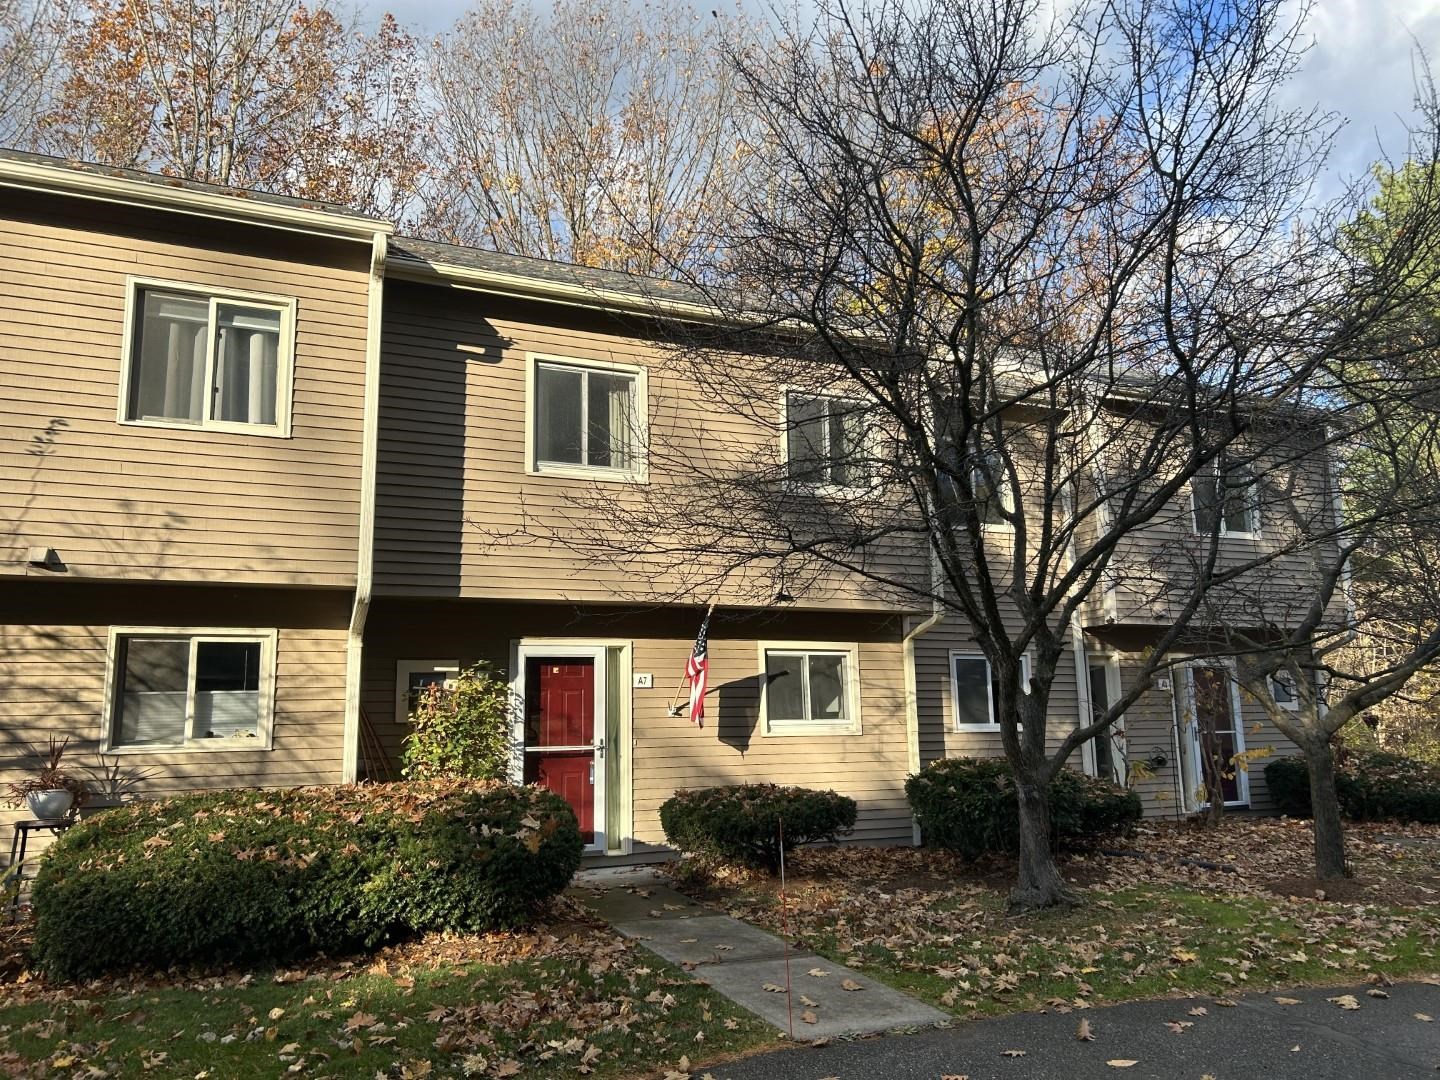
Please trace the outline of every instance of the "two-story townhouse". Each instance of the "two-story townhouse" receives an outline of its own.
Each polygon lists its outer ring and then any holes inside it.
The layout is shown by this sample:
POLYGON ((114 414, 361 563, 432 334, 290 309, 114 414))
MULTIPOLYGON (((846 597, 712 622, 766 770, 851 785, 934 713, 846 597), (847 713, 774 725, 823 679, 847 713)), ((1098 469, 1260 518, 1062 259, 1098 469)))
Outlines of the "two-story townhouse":
MULTIPOLYGON (((707 318, 682 289, 569 266, 391 236, 389 225, 334 208, 7 153, 0 158, 0 445, 6 469, 0 572, 0 712, 8 741, 1 779, 24 768, 23 751, 52 732, 70 737, 84 758, 102 752, 153 770, 148 793, 212 786, 283 785, 395 777, 413 695, 480 659, 506 674, 517 702, 512 777, 556 787, 575 805, 596 856, 642 858, 661 849, 658 805, 677 788, 761 780, 833 788, 858 799, 860 840, 907 843, 915 836, 902 791, 905 777, 936 757, 1000 753, 987 669, 967 627, 846 576, 768 600, 725 586, 713 591, 707 724, 697 729, 674 704, 705 604, 677 603, 673 567, 598 562, 567 540, 592 491, 637 492, 690 455, 775 436, 705 402, 667 357, 665 322, 707 318)), ((1125 716, 1122 739, 1086 746, 1078 767, 1130 777, 1156 814, 1195 809, 1194 687, 1204 668, 1152 689, 1125 716)), ((1057 735, 1118 692, 1157 621, 1114 591, 1087 608, 1051 700, 1057 735)), ((1237 749, 1279 739, 1237 694, 1223 723, 1237 749)), ((775 403, 802 424, 839 422, 803 396, 775 403)), ((1257 776, 1237 780, 1236 805, 1266 806, 1257 776)), ((1195 516, 1187 504, 1155 531, 1158 544, 1195 516)), ((1226 544, 1257 542, 1233 529, 1226 544)))
POLYGON ((378 304, 388 225, 338 208, 6 152, 0 158, 0 779, 11 780, 34 766, 27 752, 53 735, 70 739, 69 766, 96 765, 98 754, 147 774, 146 794, 212 787, 340 782, 353 774, 355 737, 345 704, 359 688, 357 599, 368 588, 374 451, 364 423, 378 382, 378 304))

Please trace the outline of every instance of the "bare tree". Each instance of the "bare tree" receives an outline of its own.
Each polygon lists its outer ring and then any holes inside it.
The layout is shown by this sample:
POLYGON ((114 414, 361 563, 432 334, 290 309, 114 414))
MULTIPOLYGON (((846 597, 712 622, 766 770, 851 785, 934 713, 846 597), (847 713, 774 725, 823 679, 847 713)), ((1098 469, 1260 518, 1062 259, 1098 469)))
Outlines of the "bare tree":
MULTIPOLYGON (((1019 796, 1022 847, 1012 907, 1036 908, 1075 900, 1053 863, 1048 786, 1076 749, 1131 707, 1176 651, 1213 644, 1215 628, 1201 625, 1207 596, 1286 554, 1236 549, 1219 524, 1191 529, 1191 489, 1275 448, 1313 466, 1324 459, 1307 398, 1328 357, 1352 355, 1407 283, 1379 275, 1354 282, 1336 257, 1344 215, 1312 210, 1310 185, 1327 151, 1331 117, 1281 106, 1279 93, 1301 57, 1301 18, 1270 0, 1119 0, 1079 5, 1051 24, 1029 0, 914 5, 883 2, 870 9, 827 8, 813 27, 785 26, 774 49, 728 53, 753 123, 754 199, 741 200, 726 242, 690 282, 716 313, 717 331, 682 333, 673 350, 674 379, 734 420, 701 430, 692 415, 651 416, 647 486, 583 496, 565 529, 596 557, 624 565, 646 581, 664 564, 692 597, 745 586, 761 599, 841 588, 854 579, 912 609, 935 608, 969 624, 995 675, 1000 733, 1019 796), (1128 689, 1091 723, 1057 732, 1048 717, 1052 691, 1077 625, 1104 620, 1100 608, 1129 582, 1158 586, 1158 600, 1125 615, 1138 664, 1128 689), (1151 537, 1179 532, 1179 551, 1157 551, 1151 537)), ((1412 218, 1430 240, 1440 234, 1434 200, 1412 218)))
POLYGON ((646 5, 633 0, 556 0, 549 11, 501 0, 481 0, 431 50, 431 81, 438 101, 440 176, 425 231, 446 239, 586 265, 651 273, 670 260, 687 264, 706 252, 713 217, 732 202, 746 171, 731 73, 721 60, 719 20, 683 5, 646 5))
POLYGON ((68 5, 58 0, 0 0, 0 146, 23 148, 31 146, 39 116, 46 110, 48 94, 53 90, 55 62, 61 47, 60 27, 64 24, 68 5))

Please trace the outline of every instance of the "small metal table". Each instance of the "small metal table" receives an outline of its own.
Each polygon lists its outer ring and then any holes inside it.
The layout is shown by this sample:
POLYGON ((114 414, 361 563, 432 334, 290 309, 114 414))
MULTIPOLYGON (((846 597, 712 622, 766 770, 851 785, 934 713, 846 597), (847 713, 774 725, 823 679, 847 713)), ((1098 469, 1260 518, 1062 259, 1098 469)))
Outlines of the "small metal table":
POLYGON ((9 918, 13 922, 18 914, 24 877, 22 865, 26 856, 30 834, 44 830, 48 830, 57 835, 73 826, 77 820, 73 815, 62 819, 52 820, 28 819, 15 822, 7 874, 7 886, 11 891, 9 907, 9 918))

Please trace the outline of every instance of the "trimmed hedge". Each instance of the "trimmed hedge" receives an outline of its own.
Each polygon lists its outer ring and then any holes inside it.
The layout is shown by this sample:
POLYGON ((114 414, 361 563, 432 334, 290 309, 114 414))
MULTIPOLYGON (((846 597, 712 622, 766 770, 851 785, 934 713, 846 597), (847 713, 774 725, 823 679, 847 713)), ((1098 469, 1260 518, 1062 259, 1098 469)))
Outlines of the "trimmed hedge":
POLYGON ((559 795, 537 788, 474 781, 211 793, 113 808, 68 830, 46 853, 34 886, 35 961, 49 976, 77 978, 129 967, 162 968, 191 964, 279 962, 311 954, 372 947, 385 940, 431 930, 481 931, 517 925, 567 885, 579 865, 583 845, 574 814, 559 795))
MULTIPOLYGON (((946 848, 972 860, 987 852, 1018 852, 1019 822, 1018 800, 1010 767, 1004 758, 950 758, 936 761, 906 781, 906 795, 928 845, 946 848)), ((1104 780, 1066 769, 1050 784, 1053 836, 1056 844, 1083 842, 1117 835, 1129 830, 1142 816, 1142 804, 1137 794, 1104 780)))
MULTIPOLYGON (((1336 751, 1336 784, 1342 815, 1354 821, 1387 820, 1435 824, 1440 822, 1440 769, 1414 759, 1381 751, 1341 748, 1336 751)), ((1308 772, 1303 757, 1294 756, 1275 760, 1266 766, 1264 772, 1271 796, 1282 813, 1295 817, 1308 817, 1312 814, 1308 772)))
POLYGON ((785 852, 805 843, 835 840, 853 830, 858 809, 854 800, 834 792, 766 784, 753 784, 678 791, 660 807, 660 821, 668 842, 681 852, 716 861, 736 863, 773 872, 780 866, 779 826, 783 817, 785 852))

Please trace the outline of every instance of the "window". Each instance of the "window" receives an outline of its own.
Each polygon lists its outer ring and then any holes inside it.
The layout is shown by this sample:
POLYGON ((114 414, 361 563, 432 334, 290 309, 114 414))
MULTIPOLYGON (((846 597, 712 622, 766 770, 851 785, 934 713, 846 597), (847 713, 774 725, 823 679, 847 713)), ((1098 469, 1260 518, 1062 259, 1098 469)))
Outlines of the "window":
MULTIPOLYGON (((988 660, 982 654, 951 653, 952 695, 957 730, 998 730, 998 718, 995 711, 995 704, 998 700, 998 688, 988 660)), ((1021 684, 1024 692, 1029 693, 1030 668, 1029 657, 1021 655, 1021 684)))
POLYGON ((1259 531, 1259 512, 1256 480, 1249 469, 1236 468, 1197 477, 1192 481, 1192 504, 1195 533, 1208 536, 1218 528, 1220 535, 1253 535, 1259 531))
POLYGON ((860 485, 864 478, 864 429, 861 408, 856 402, 837 397, 791 391, 786 394, 786 453, 787 475, 794 482, 817 487, 847 487, 860 485))
POLYGON ((114 634, 111 651, 109 718, 101 750, 201 748, 212 749, 264 749, 269 747, 274 657, 274 632, 174 631, 144 629, 114 634))
POLYGON ((130 298, 130 331, 122 403, 122 419, 128 422, 186 426, 288 435, 294 301, 189 291, 182 287, 136 283, 130 298))
POLYGON ((766 731, 770 733, 853 733, 858 731, 858 696, 856 692, 855 651, 851 645, 797 646, 775 645, 762 648, 764 682, 763 697, 766 731))
POLYGON ((1282 668, 1277 670, 1268 677, 1269 688, 1276 705, 1287 710, 1297 710, 1299 705, 1298 691, 1293 677, 1289 670, 1282 668))
POLYGON ((566 472, 636 478, 642 467, 642 428, 643 375, 638 369, 538 360, 534 361, 532 396, 533 424, 533 471, 566 472))
POLYGON ((971 467, 971 481, 978 515, 982 523, 989 526, 1012 527, 1007 515, 1012 509, 1008 480, 1008 474, 1003 456, 993 451, 984 455, 971 467))
POLYGON ((396 719, 398 723, 406 723, 421 699, 421 695, 434 685, 443 688, 452 688, 459 671, 459 664, 455 661, 425 661, 398 661, 397 666, 396 691, 396 719))

